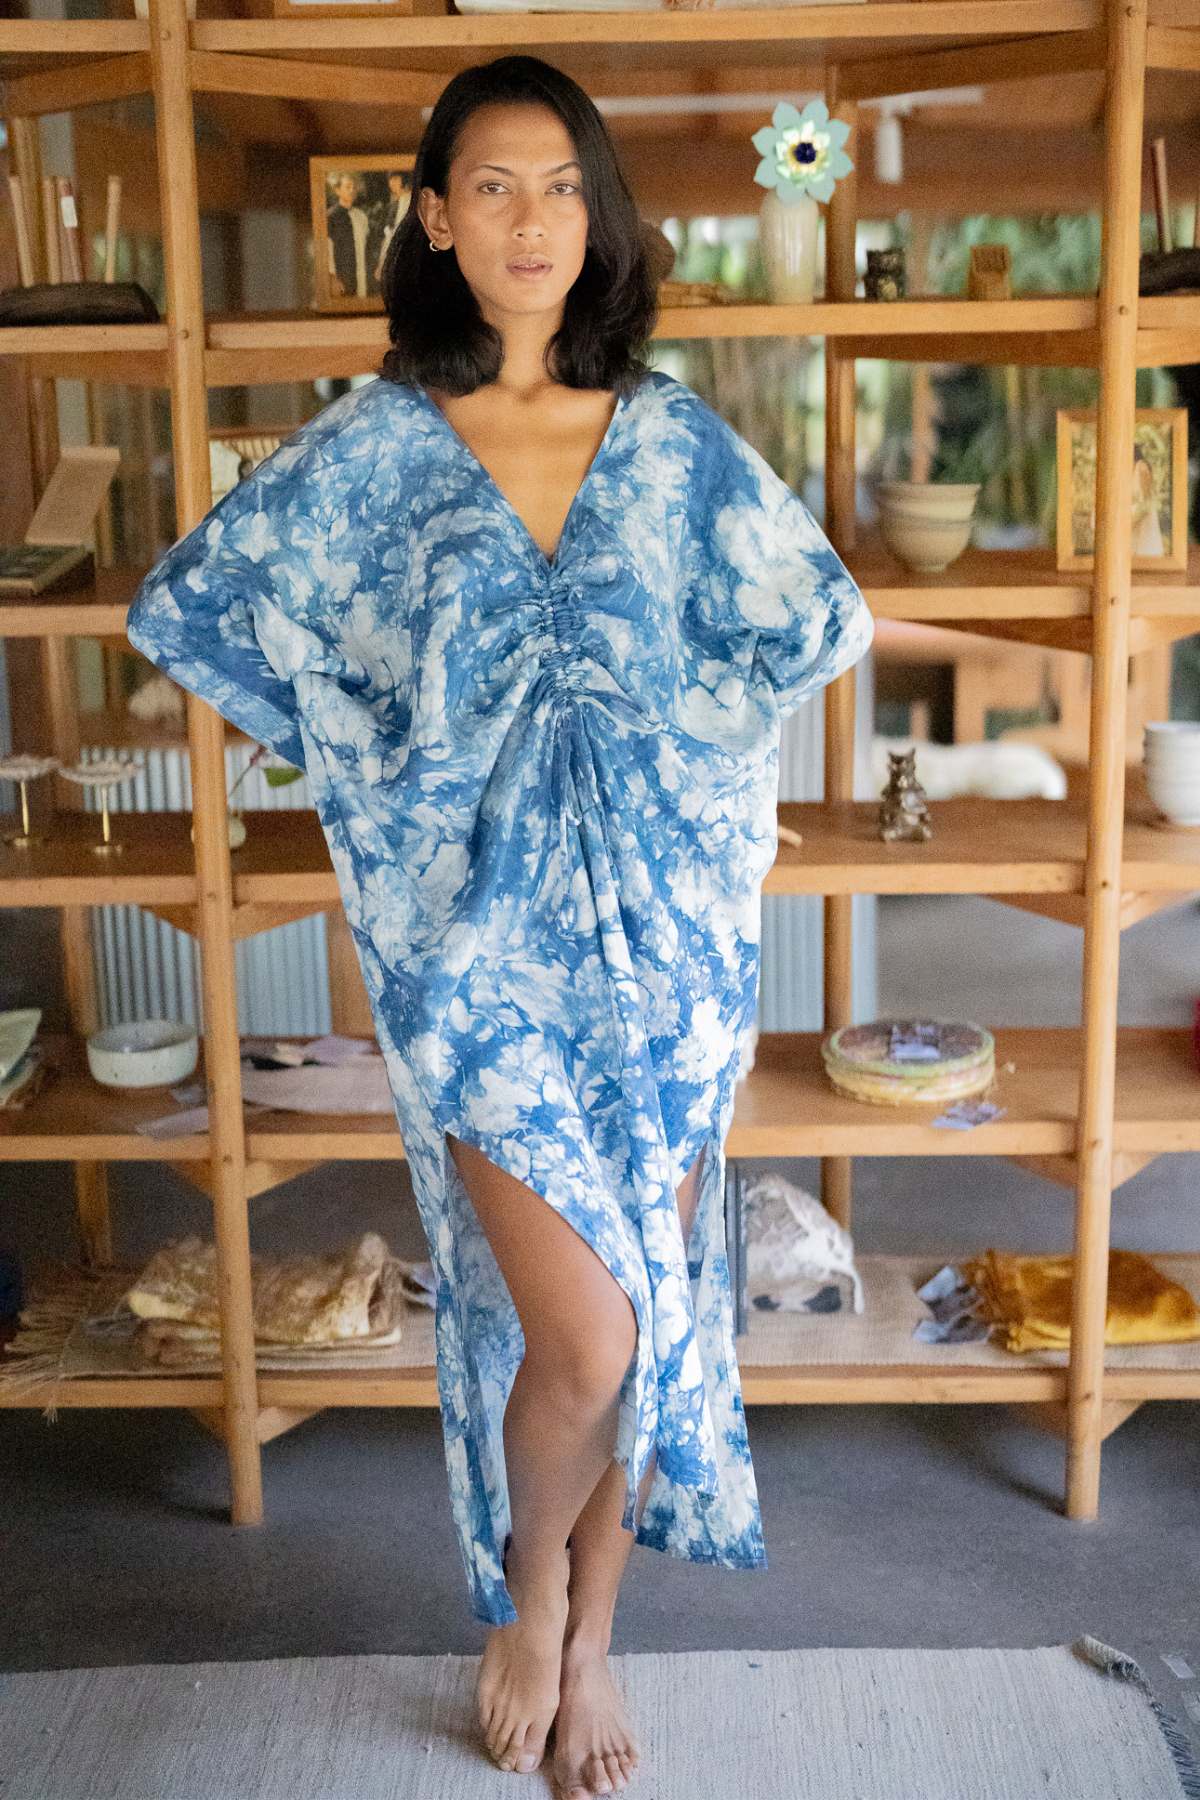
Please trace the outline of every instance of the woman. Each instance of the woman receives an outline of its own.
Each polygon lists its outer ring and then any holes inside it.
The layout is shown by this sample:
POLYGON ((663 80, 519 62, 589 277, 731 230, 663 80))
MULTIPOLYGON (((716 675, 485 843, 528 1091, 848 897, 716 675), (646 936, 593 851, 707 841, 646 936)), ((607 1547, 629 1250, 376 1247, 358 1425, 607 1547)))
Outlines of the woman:
POLYGON ((1134 556, 1160 558, 1165 555, 1165 546, 1154 488, 1154 471, 1140 447, 1135 444, 1132 492, 1132 517, 1133 521, 1131 551, 1134 556))
POLYGON ((866 652, 873 628, 861 594, 800 500, 697 394, 642 361, 656 312, 639 219, 599 113, 575 83, 537 58, 512 55, 458 74, 440 95, 415 160, 412 205, 390 244, 383 279, 392 345, 378 379, 336 400, 299 430, 169 552, 136 596, 126 629, 137 648, 309 775, 360 958, 437 1282, 438 1376, 453 1512, 476 1615, 492 1625, 480 1663, 477 1709, 489 1752, 507 1770, 541 1763, 553 1724, 553 1777, 564 1800, 623 1790, 639 1755, 605 1663, 618 1587, 633 1540, 687 1560, 758 1569, 767 1564, 738 1376, 723 1229, 724 1150, 744 1042, 756 1015, 761 882, 775 855, 779 721, 866 652))

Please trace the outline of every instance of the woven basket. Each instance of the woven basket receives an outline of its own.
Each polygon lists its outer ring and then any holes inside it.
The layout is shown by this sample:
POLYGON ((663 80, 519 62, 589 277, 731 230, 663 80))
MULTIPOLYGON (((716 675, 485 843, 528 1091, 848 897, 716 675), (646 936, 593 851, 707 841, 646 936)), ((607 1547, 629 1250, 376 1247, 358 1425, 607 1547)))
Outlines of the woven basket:
POLYGON ((822 1056, 828 1078, 836 1088, 856 1099, 881 1105, 938 1104, 984 1093, 994 1081, 994 1040, 985 1028, 968 1022, 897 1018, 879 1020, 840 1028, 822 1042, 822 1056), (921 1040, 934 1054, 918 1058, 903 1056, 896 1049, 898 1039, 921 1040))

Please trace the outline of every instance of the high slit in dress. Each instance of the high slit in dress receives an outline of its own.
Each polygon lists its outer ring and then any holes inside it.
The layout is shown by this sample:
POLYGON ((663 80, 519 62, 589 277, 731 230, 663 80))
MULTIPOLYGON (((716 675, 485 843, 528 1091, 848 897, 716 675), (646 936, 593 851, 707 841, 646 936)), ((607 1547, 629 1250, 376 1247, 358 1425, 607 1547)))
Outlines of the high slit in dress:
POLYGON ((501 1422, 524 1344, 515 1308, 445 1141, 449 1130, 545 1199, 594 1250, 631 1300, 638 1342, 621 1390, 615 1453, 627 1476, 623 1525, 633 1531, 639 1483, 656 1449, 656 1468, 636 1541, 680 1558, 746 1569, 767 1563, 740 1387, 724 1236, 725 1142, 758 993, 761 883, 776 854, 779 724, 800 702, 852 666, 868 649, 874 628, 861 592, 798 496, 696 392, 658 370, 621 396, 549 560, 492 479, 422 387, 376 378, 333 400, 236 485, 144 578, 127 617, 131 644, 308 777, 360 961, 435 1276, 437 1375, 452 1510, 475 1617, 497 1625, 516 1619, 501 1560, 510 1522, 501 1422), (674 1191, 703 1148, 695 1220, 685 1252, 674 1191))

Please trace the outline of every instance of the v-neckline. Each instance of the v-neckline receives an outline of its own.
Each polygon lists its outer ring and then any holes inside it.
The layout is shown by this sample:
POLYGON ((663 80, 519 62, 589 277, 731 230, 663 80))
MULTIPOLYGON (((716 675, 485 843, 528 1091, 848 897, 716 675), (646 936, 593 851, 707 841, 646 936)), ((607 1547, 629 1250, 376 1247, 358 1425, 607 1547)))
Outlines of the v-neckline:
POLYGON ((582 497, 603 459, 613 437, 617 423, 627 403, 628 396, 619 393, 605 433, 565 515, 553 556, 549 558, 535 539, 519 513, 490 472, 476 455, 445 414, 420 383, 413 382, 414 391, 437 418, 462 453, 489 485, 510 518, 515 523, 547 574, 556 571, 582 497))

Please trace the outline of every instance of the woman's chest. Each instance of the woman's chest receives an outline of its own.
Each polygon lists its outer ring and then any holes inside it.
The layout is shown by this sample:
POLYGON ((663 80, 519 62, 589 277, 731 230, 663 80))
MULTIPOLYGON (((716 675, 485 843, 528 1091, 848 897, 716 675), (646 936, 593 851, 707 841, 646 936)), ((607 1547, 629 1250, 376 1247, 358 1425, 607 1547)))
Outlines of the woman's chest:
POLYGON ((497 402, 492 395, 438 396, 435 401, 483 479, 494 488, 548 562, 554 558, 568 517, 605 440, 616 405, 615 396, 605 391, 572 394, 565 404, 559 388, 553 406, 540 410, 515 408, 497 402))

